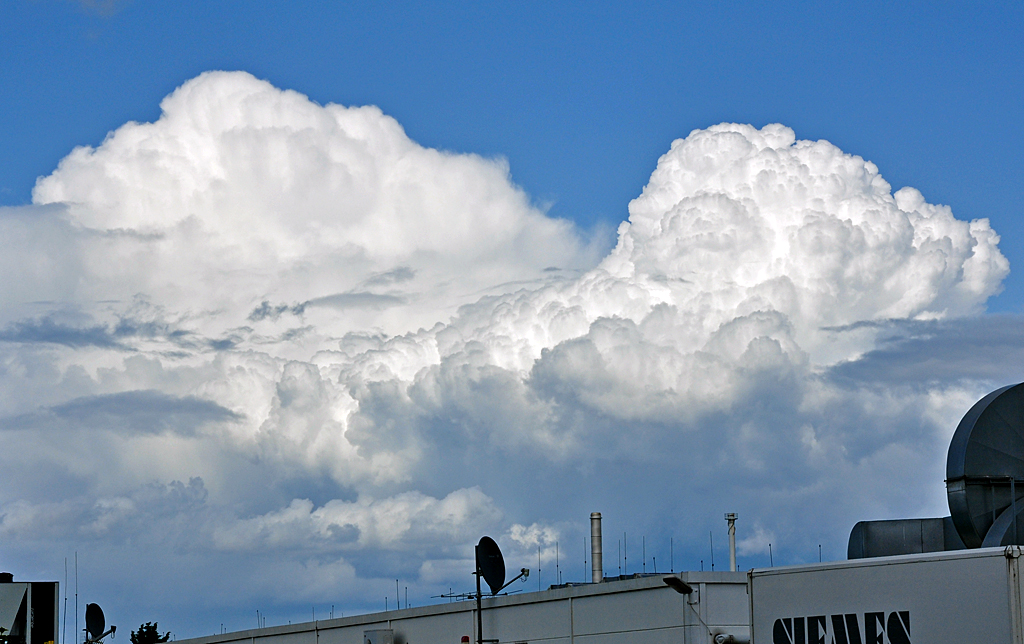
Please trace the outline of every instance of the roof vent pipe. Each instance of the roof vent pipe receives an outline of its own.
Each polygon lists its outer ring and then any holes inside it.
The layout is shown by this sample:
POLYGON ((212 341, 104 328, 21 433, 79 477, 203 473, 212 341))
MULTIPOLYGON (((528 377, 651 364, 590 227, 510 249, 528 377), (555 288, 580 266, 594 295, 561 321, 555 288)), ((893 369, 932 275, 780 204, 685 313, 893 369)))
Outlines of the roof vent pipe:
POLYGON ((730 566, 730 571, 737 571, 736 555, 735 522, 737 518, 737 513, 725 513, 725 519, 728 523, 729 544, 730 566))
POLYGON ((593 512, 591 515, 591 548, 592 570, 592 583, 600 583, 603 579, 603 558, 602 529, 601 524, 602 516, 600 512, 593 512))

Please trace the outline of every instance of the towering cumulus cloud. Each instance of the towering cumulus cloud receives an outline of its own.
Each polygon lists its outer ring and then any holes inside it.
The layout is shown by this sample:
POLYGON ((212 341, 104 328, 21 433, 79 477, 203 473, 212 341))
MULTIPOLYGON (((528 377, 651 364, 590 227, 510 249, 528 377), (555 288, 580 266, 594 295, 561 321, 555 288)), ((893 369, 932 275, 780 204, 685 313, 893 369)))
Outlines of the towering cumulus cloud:
POLYGON ((294 91, 281 91, 246 74, 212 72, 188 82, 163 101, 161 118, 154 123, 129 123, 110 134, 99 148, 76 148, 51 175, 39 180, 32 196, 37 204, 65 204, 71 224, 105 239, 92 242, 109 250, 85 267, 92 279, 75 285, 78 298, 110 299, 143 293, 174 308, 243 311, 254 322, 303 313, 336 330, 339 317, 358 328, 401 319, 392 329, 400 332, 412 317, 425 326, 448 316, 452 306, 506 281, 537 279, 546 267, 572 269, 593 263, 568 222, 546 218, 510 180, 505 162, 423 148, 408 138, 399 124, 375 107, 320 106, 294 91), (395 315, 356 315, 352 312, 397 308, 395 315))
POLYGON ((485 532, 497 536, 513 566, 541 565, 541 583, 551 583, 557 547, 565 580, 579 577, 588 512, 604 511, 609 533, 626 532, 666 569, 672 538, 676 568, 696 568, 724 510, 741 513, 741 555, 754 564, 770 542, 783 562, 810 559, 818 542, 842 556, 849 527, 858 519, 942 512, 941 470, 946 441, 963 411, 992 384, 1019 374, 1020 354, 1004 320, 981 315, 1009 269, 987 220, 962 221, 912 188, 892 189, 873 164, 823 141, 800 141, 784 126, 718 125, 673 142, 618 231, 617 244, 603 259, 570 223, 548 218, 511 182, 504 162, 422 148, 375 107, 322 106, 241 73, 208 73, 188 82, 164 100, 157 122, 122 126, 96 148, 77 148, 35 186, 34 205, 0 211, 3 251, 0 266, 0 441, 6 482, 0 493, 0 539, 25 569, 55 571, 66 551, 87 552, 100 578, 125 590, 118 600, 141 623, 160 605, 181 636, 204 632, 230 609, 245 615, 255 603, 302 616, 310 603, 371 607, 402 578, 417 602, 465 583, 472 543, 485 532), (956 350, 985 345, 992 364, 968 369, 956 350), (215 606, 218 615, 184 617, 187 604, 215 606), (167 581, 159 591, 146 584, 153 573, 167 581))

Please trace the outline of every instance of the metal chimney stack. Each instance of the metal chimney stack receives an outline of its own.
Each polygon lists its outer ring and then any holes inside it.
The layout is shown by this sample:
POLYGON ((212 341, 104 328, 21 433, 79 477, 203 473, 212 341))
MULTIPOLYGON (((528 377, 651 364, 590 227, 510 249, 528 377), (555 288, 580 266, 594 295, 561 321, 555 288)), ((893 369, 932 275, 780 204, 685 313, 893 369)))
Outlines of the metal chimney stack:
POLYGON ((591 548, 592 570, 592 583, 600 583, 603 579, 603 559, 602 528, 601 524, 602 516, 600 512, 593 512, 591 515, 591 548))
POLYGON ((725 513, 725 519, 728 523, 729 544, 730 566, 730 571, 737 571, 736 555, 735 524, 737 517, 737 513, 725 513))

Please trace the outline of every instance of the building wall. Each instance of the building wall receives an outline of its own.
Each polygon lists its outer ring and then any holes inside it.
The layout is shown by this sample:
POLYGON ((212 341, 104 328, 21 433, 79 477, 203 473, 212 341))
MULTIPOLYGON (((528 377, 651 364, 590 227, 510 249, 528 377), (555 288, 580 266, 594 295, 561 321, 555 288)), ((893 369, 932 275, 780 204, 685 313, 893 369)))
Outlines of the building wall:
MULTIPOLYGON (((664 584, 663 575, 640 577, 483 599, 483 637, 511 644, 680 644, 711 644, 714 634, 728 632, 744 638, 750 630, 746 572, 690 572, 677 575, 695 589, 691 595, 681 595, 664 584)), ((395 644, 459 644, 463 635, 475 642, 475 602, 463 601, 308 623, 264 628, 186 640, 181 644, 364 644, 363 631, 392 628, 395 644)))
POLYGON ((1003 548, 970 549, 947 552, 904 555, 752 570, 750 583, 754 644, 793 644, 813 641, 910 643, 957 644, 997 642, 1024 644, 1022 625, 1024 586, 1021 571, 1024 550, 1016 545, 1003 548))

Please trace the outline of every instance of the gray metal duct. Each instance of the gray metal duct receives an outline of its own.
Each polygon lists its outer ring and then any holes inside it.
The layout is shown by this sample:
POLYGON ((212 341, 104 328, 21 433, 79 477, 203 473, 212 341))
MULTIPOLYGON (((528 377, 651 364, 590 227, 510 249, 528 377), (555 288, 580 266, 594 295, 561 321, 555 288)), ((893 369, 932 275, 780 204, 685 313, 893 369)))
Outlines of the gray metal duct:
POLYGON ((946 480, 947 496, 953 522, 964 544, 969 548, 1015 544, 1024 545, 1024 521, 1016 520, 1024 506, 1024 383, 1001 388, 985 396, 968 411, 959 424, 951 440, 947 458, 946 480), (997 529, 992 535, 988 534, 993 527, 997 529))

